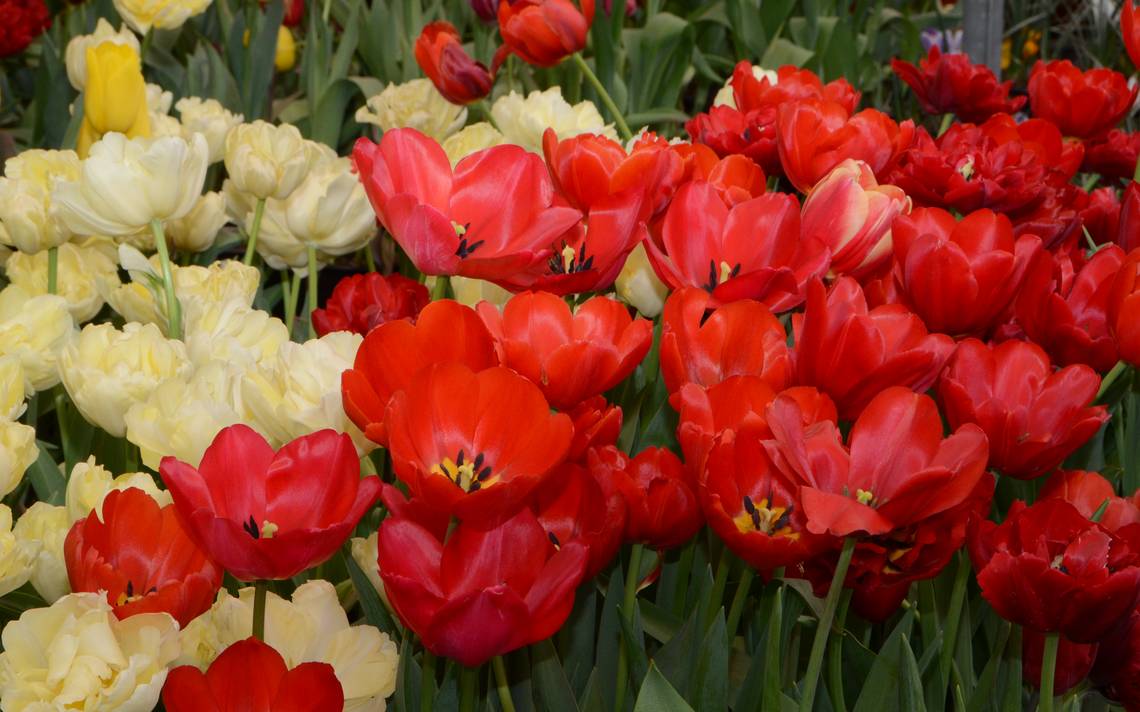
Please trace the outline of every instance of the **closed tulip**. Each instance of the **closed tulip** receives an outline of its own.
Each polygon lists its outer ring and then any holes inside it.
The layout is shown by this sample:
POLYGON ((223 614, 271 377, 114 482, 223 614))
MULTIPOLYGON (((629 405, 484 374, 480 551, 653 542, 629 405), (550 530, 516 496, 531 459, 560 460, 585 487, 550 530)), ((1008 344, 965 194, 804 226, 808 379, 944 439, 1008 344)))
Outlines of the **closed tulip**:
POLYGON ((495 77, 484 65, 472 59, 463 48, 458 31, 452 24, 438 20, 425 26, 414 44, 414 51, 416 62, 445 98, 455 104, 467 104, 481 99, 489 94, 495 77))
POLYGON ((258 199, 273 198, 281 201, 290 196, 305 178, 313 162, 319 155, 315 148, 306 144, 298 129, 291 124, 274 125, 264 121, 258 120, 251 123, 238 125, 229 131, 226 137, 224 157, 227 173, 236 190, 258 199))
POLYGON ((145 35, 151 28, 172 30, 180 27, 189 19, 206 11, 213 0, 176 0, 172 2, 161 0, 114 0, 114 5, 119 15, 140 35, 145 35))
POLYGON ((1139 90, 1128 86, 1126 77, 1121 73, 1105 68, 1096 68, 1083 72, 1066 59, 1047 62, 1037 61, 1031 73, 1028 86, 1031 110, 1034 116, 1052 121, 1065 135, 1085 139, 1097 138, 1119 124, 1131 109, 1139 90))
POLYGON ((368 273, 345 277, 338 282, 324 308, 315 310, 312 315, 313 324, 318 334, 322 336, 333 331, 352 331, 363 336, 379 325, 389 321, 405 319, 412 321, 429 302, 428 288, 418 282, 396 273, 389 275, 368 273))
POLYGON ((585 48, 587 34, 595 16, 595 0, 508 0, 498 4, 498 22, 505 49, 518 56, 527 63, 541 67, 550 67, 556 65, 566 57, 585 48))
POLYGON ((1113 282, 1112 290, 1109 298, 1107 315, 1110 332, 1114 339, 1121 359, 1135 366, 1140 366, 1140 249, 1132 251, 1123 262, 1113 282))
POLYGON ((148 111, 145 81, 142 74, 138 45, 103 40, 100 44, 86 47, 86 82, 84 92, 83 118, 77 141, 77 151, 81 158, 87 157, 92 145, 106 133, 113 132, 124 134, 129 138, 151 136, 151 124, 148 111))

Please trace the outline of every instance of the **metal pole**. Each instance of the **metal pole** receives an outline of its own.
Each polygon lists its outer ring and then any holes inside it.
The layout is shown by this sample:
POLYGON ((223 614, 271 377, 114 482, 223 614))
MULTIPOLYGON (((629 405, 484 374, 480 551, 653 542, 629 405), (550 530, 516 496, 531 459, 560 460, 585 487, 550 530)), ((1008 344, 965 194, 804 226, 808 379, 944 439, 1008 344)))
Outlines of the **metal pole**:
POLYGON ((1000 78, 1001 68, 1001 51, 1003 20, 1002 0, 963 0, 963 49, 975 63, 987 64, 1000 78))

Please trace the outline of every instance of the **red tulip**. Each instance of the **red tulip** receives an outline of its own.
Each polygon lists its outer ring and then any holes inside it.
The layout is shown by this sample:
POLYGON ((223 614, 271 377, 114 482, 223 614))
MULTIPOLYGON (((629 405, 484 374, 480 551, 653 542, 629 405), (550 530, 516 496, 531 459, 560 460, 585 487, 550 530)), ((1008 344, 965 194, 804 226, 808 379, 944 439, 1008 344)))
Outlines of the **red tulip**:
POLYGON ((1140 24, 1137 20, 1138 12, 1133 0, 1125 0, 1121 10, 1121 29, 1126 50, 1135 67, 1140 67, 1140 24))
POLYGON ((572 610, 575 590, 582 579, 589 555, 585 546, 572 540, 555 545, 533 513, 524 508, 511 518, 489 529, 460 522, 447 538, 446 543, 413 520, 389 516, 380 526, 378 542, 378 563, 387 596, 399 617, 434 655, 449 657, 468 667, 479 666, 491 658, 547 638, 560 628, 572 610))
POLYGON ((1013 224, 1015 237, 1027 236, 1035 236, 1040 238, 1044 247, 1050 250, 1056 250, 1067 244, 1071 245, 1082 236, 1081 225, 1083 195, 1077 186, 1068 184, 1058 188, 1047 186, 1038 202, 1020 210, 1007 214, 1013 224))
POLYGON ((334 288, 324 309, 315 309, 312 314, 312 321, 318 335, 322 336, 335 331, 350 331, 364 335, 380 324, 395 320, 405 319, 413 321, 430 300, 429 293, 424 285, 397 273, 382 275, 378 273, 368 273, 348 276, 340 280, 334 288))
POLYGON ((898 386, 881 391, 854 423, 845 449, 835 424, 824 421, 805 428, 802 414, 796 402, 782 397, 772 402, 767 418, 775 439, 766 444, 773 463, 801 483, 801 496, 809 532, 840 537, 856 534, 875 537, 922 523, 967 502, 988 474, 984 471, 987 452, 986 437, 978 426, 965 424, 944 440, 940 417, 932 399, 898 386))
POLYGON ((697 485, 695 476, 672 451, 662 448, 647 448, 631 459, 614 447, 591 451, 588 456, 588 465, 595 477, 620 491, 626 502, 628 514, 625 532, 626 540, 643 544, 658 551, 675 548, 683 545, 697 533, 704 522, 696 492, 697 485))
POLYGON ((1109 417, 1104 406, 1091 406, 1101 381, 1093 370, 1083 365, 1071 365, 1055 373, 1046 353, 1035 344, 1019 341, 1008 341, 991 348, 973 338, 960 343, 937 386, 938 397, 951 428, 973 423, 981 427, 990 440, 990 467, 1009 477, 1031 479, 1050 472, 1093 435, 1109 417))
POLYGON ((1133 177, 1138 156, 1140 156, 1140 132, 1131 133, 1118 129, 1113 129, 1100 139, 1085 142, 1085 154, 1081 168, 1082 172, 1097 173, 1106 179, 1129 180, 1133 177))
POLYGON ((569 0, 500 0, 498 10, 499 29, 504 43, 503 51, 512 52, 529 64, 541 67, 552 67, 568 56, 582 50, 586 44, 587 34, 594 18, 596 0, 580 0, 577 5, 569 0))
POLYGON ((807 306, 803 315, 794 315, 796 374, 800 383, 817 387, 834 399, 843 420, 854 420, 877 394, 891 386, 903 386, 922 393, 932 386, 954 349, 954 341, 944 334, 929 334, 920 319, 902 305, 884 305, 868 310, 862 289, 852 278, 839 278, 828 292, 818 280, 809 285, 807 306))
MULTIPOLYGON (((1061 636, 1059 642, 1054 671, 1053 695, 1061 695, 1077 685, 1088 676, 1097 655, 1098 645, 1075 643, 1061 636)), ((1043 634, 1032 629, 1026 628, 1022 630, 1022 676, 1032 686, 1040 688, 1041 672, 1045 639, 1043 634)))
POLYGON ((782 390, 792 380, 792 363, 783 326, 762 303, 745 300, 733 302, 710 311, 712 304, 711 296, 703 290, 690 288, 676 291, 667 300, 663 311, 660 361, 662 376, 669 394, 675 394, 686 382, 709 387, 736 375, 754 375, 764 379, 773 390, 782 390))
POLYGON ((911 202, 903 190, 895 186, 878 184, 869 166, 859 161, 848 160, 841 163, 818 183, 805 198, 802 211, 802 236, 808 240, 816 240, 832 251, 831 270, 832 274, 850 274, 857 277, 876 273, 891 260, 891 227, 896 216, 910 212, 911 202))
POLYGON ((1020 501, 1014 503, 1002 525, 983 520, 970 535, 970 553, 983 596, 1001 617, 1041 633, 1057 632, 1075 643, 1093 643, 1124 622, 1135 608, 1140 595, 1140 558, 1133 548, 1138 541, 1136 526, 1116 534, 1082 516, 1070 503, 1050 497, 1027 507, 1020 501))
POLYGON ((397 477, 408 485, 412 497, 425 500, 462 520, 500 521, 515 514, 546 474, 565 459, 574 432, 569 416, 552 413, 540 390, 528 380, 501 366, 475 373, 461 363, 439 363, 421 370, 405 389, 392 396, 385 419, 390 452, 397 477))
POLYGON ((22 53, 41 34, 52 25, 52 14, 44 0, 9 0, 0 7, 0 21, 4 29, 0 36, 0 57, 14 56, 22 53))
POLYGON ((1032 236, 1023 236, 1015 240, 1010 222, 1006 217, 987 210, 975 211, 959 221, 942 209, 915 209, 911 214, 897 218, 892 231, 896 263, 895 279, 905 301, 924 322, 929 330, 954 336, 986 333, 998 325, 1009 308, 1021 285, 1031 260, 1041 248, 1041 240, 1032 236))
POLYGON ((601 295, 589 299, 572 312, 564 300, 547 292, 527 292, 513 297, 502 310, 485 301, 477 310, 496 341, 502 364, 511 368, 539 387, 551 405, 560 410, 569 411, 588 399, 612 388, 629 376, 645 356, 653 340, 653 324, 643 319, 631 319, 626 305, 601 295))
POLYGON ((713 445, 703 466, 699 489, 701 505, 710 527, 730 550, 756 569, 766 573, 777 567, 793 567, 812 557, 837 546, 835 537, 811 533, 807 527, 807 519, 800 497, 799 482, 771 463, 762 439, 771 435, 767 428, 749 422, 719 438, 713 445))
POLYGON ((1124 192, 1121 203, 1121 211, 1119 216, 1118 231, 1115 241, 1125 252, 1130 252, 1140 247, 1140 184, 1134 181, 1129 183, 1124 192))
POLYGON ((287 27, 296 27, 300 26, 304 18, 305 8, 305 0, 289 0, 286 5, 285 12, 281 23, 287 27))
POLYGON ((1110 332, 1115 340, 1120 358, 1134 366, 1140 366, 1140 248, 1127 254, 1114 281, 1109 299, 1107 315, 1110 332))
POLYGON ((140 613, 167 612, 183 627, 211 606, 222 582, 222 571, 191 540, 179 522, 173 506, 160 507, 152 497, 137 488, 111 491, 102 503, 101 512, 93 512, 73 525, 65 540, 64 555, 72 592, 104 592, 116 616, 121 619, 140 613))
POLYGON ((746 112, 728 105, 712 106, 707 113, 697 114, 685 124, 685 128, 694 143, 706 145, 722 157, 740 155, 749 158, 761 167, 767 175, 782 175, 776 139, 777 110, 775 106, 766 106, 746 112))
MULTIPOLYGON (((1097 654, 1091 674, 1092 680, 1106 697, 1122 705, 1129 712, 1140 709, 1140 609, 1132 613, 1124 623, 1108 634, 1097 647, 1097 654)), ((1131 6, 1131 0, 1126 0, 1125 8, 1131 6)))
POLYGON ((1097 138, 1116 126, 1127 116, 1137 96, 1137 88, 1128 88, 1127 79, 1123 74, 1106 68, 1093 69, 1083 72, 1066 59, 1047 62, 1038 61, 1033 68, 1028 84, 1030 104, 1033 115, 1054 122, 1065 135, 1085 139, 1097 138))
POLYGON ((1030 340, 1041 346, 1058 365, 1086 364, 1099 373, 1108 371, 1118 360, 1116 348, 1108 329, 1107 310, 1113 281, 1124 259, 1124 252, 1113 245, 1100 250, 1073 275, 1074 267, 1066 257, 1043 252, 1035 259, 1026 275, 1025 282, 1015 301, 1016 320, 1030 340))
POLYGON ((566 460, 573 462, 581 462, 589 449, 615 445, 620 436, 622 425, 623 415, 621 407, 609 404, 604 397, 599 395, 582 401, 577 407, 567 413, 573 422, 574 436, 566 460))
POLYGON ((805 282, 824 273, 828 266, 829 253, 819 242, 801 237, 799 207, 794 196, 777 193, 764 194, 729 208, 711 183, 693 181, 680 189, 665 215, 661 245, 651 240, 645 243, 651 262, 659 277, 674 289, 686 286, 700 287, 706 290, 717 304, 743 299, 758 299, 776 311, 784 311, 802 303, 805 282))
POLYGON ((463 364, 476 371, 498 365, 493 340, 475 310, 449 300, 428 303, 414 324, 404 320, 388 322, 377 327, 367 334, 356 354, 353 368, 342 373, 342 397, 346 413, 368 438, 382 445, 387 443, 384 415, 392 395, 405 388, 419 371, 435 363, 455 362, 463 364))
POLYGON ((502 145, 483 150, 462 159, 453 172, 444 150, 433 140, 413 129, 399 129, 385 132, 379 144, 361 138, 354 146, 352 160, 381 223, 394 237, 420 272, 436 275, 460 275, 492 280, 505 278, 550 257, 552 243, 579 221, 579 211, 554 205, 554 191, 541 158, 517 146, 502 145))
POLYGON ((289 578, 326 560, 350 536, 356 524, 378 499, 381 481, 376 476, 360 477, 360 462, 350 436, 325 429, 294 440, 275 452, 259 434, 243 424, 224 428, 207 449, 197 469, 168 455, 160 463, 161 478, 171 493, 179 519, 190 536, 208 556, 241 581, 289 578))
POLYGON ((784 104, 806 99, 818 99, 839 104, 849 115, 853 113, 861 98, 861 93, 853 88, 844 77, 824 84, 814 72, 791 65, 781 66, 776 72, 776 81, 772 82, 767 74, 757 75, 749 61, 740 61, 735 67, 730 83, 737 107, 745 111, 750 111, 765 107, 777 108, 784 104))
POLYGON ((1128 525, 1140 523, 1140 507, 1135 495, 1131 499, 1117 496, 1113 484, 1098 473, 1075 470, 1056 471, 1047 481, 1038 495, 1038 499, 1059 498, 1069 502, 1084 516, 1091 519, 1099 512, 1098 522, 1109 531, 1116 532, 1128 525))
POLYGON ((938 115, 952 112, 962 121, 979 123, 998 113, 1014 114, 1027 102, 1025 97, 1010 98, 1009 93, 1013 81, 1000 83, 992 70, 984 64, 974 64, 966 54, 958 53, 943 55, 938 45, 931 45, 928 56, 920 60, 918 67, 902 60, 892 59, 891 66, 897 76, 910 86, 924 112, 938 115))
POLYGON ((867 109, 850 117, 845 107, 837 103, 818 100, 805 100, 782 105, 779 110, 778 127, 778 149, 784 173, 797 189, 806 193, 821 179, 845 159, 861 160, 868 164, 876 176, 882 176, 902 151, 913 142, 914 124, 910 119, 897 124, 887 115, 874 109, 867 109))
POLYGON ((1121 203, 1114 188, 1102 187, 1087 193, 1087 202, 1083 202, 1080 214, 1083 229, 1087 229, 1094 243, 1100 245, 1115 241, 1117 237, 1121 207, 1121 203))
POLYGON ((444 21, 436 21, 425 25, 414 45, 414 53, 417 64, 444 98, 453 103, 463 105, 482 99, 490 93, 495 77, 483 64, 472 59, 463 48, 459 32, 452 24, 444 21))
POLYGON ((253 637, 231 644, 212 662, 205 673, 190 664, 172 669, 166 679, 162 692, 162 702, 167 712, 309 712, 338 712, 344 708, 343 689, 331 665, 321 662, 306 662, 289 671, 282 656, 270 646, 253 637))
POLYGON ((582 465, 564 462, 538 489, 532 499, 531 508, 552 542, 558 547, 574 541, 588 548, 588 560, 583 576, 584 580, 591 579, 612 562, 623 541, 627 512, 624 498, 614 483, 601 481, 582 465))

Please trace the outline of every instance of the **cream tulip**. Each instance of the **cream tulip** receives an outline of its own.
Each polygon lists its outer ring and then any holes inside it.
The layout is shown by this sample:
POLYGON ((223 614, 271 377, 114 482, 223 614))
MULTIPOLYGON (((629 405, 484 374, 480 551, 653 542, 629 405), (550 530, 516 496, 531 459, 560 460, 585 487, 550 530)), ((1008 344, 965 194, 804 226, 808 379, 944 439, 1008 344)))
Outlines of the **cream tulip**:
POLYGON ((64 557, 64 542, 70 526, 66 507, 53 505, 40 501, 32 504, 19 518, 13 528, 13 532, 19 542, 23 542, 33 547, 36 555, 30 572, 29 580, 35 590, 46 602, 51 603, 71 592, 64 557))
POLYGON ((0 356, 0 420, 14 421, 23 413, 26 407, 26 388, 24 370, 21 362, 15 355, 0 356))
POLYGON ((53 193, 59 183, 77 180, 82 169, 79 157, 74 151, 30 149, 8 159, 4 166, 4 177, 0 179, 0 220, 4 225, 3 241, 23 252, 32 254, 58 246, 71 239, 73 232, 55 211, 53 193))
POLYGON ((502 144, 504 140, 503 135, 491 124, 487 122, 479 122, 465 127, 442 142, 442 147, 453 167, 461 160, 471 154, 483 149, 502 144))
POLYGON ((68 477, 65 493, 65 504, 70 525, 86 517, 93 511, 101 511, 103 499, 112 491, 132 488, 141 490, 153 498, 161 507, 173 502, 169 492, 159 489, 152 476, 144 472, 128 473, 115 477, 103 467, 97 464, 94 456, 90 456, 86 461, 76 463, 68 477))
POLYGON ((612 126, 607 125, 595 105, 587 100, 571 105, 563 98, 560 87, 555 86, 543 91, 533 91, 525 97, 513 91, 495 101, 491 110, 495 125, 503 134, 504 142, 519 145, 533 152, 542 153, 542 138, 546 128, 552 128, 560 140, 584 133, 600 134, 616 140, 617 135, 612 126))
POLYGON ((146 35, 151 28, 164 29, 178 29, 190 18, 206 11, 213 0, 113 0, 114 7, 122 18, 141 35, 146 35))
POLYGON ((156 220, 163 221, 181 218, 193 209, 201 193, 207 166, 207 146, 204 138, 197 133, 188 140, 177 137, 127 139, 120 134, 110 133, 93 145, 89 156, 83 163, 79 180, 60 182, 52 196, 62 220, 75 234, 126 236, 144 229, 156 220))
POLYGON ((651 265, 643 245, 638 245, 630 254, 616 280, 614 287, 619 298, 637 309, 640 314, 648 318, 655 318, 662 311, 669 288, 658 278, 651 265))
MULTIPOLYGON (((57 293, 66 300, 70 314, 76 323, 83 323, 95 317, 103 307, 105 294, 119 285, 115 245, 107 238, 87 238, 82 243, 76 242, 65 243, 59 247, 57 257, 57 293)), ((29 254, 18 252, 9 259, 5 269, 10 282, 34 296, 48 294, 48 252, 29 254)))
POLYGON ((0 707, 6 710, 81 710, 85 712, 151 712, 157 705, 170 663, 179 655, 178 624, 168 613, 141 613, 119 621, 102 592, 73 594, 62 598, 49 607, 29 610, 5 626, 2 634, 3 652, 0 656, 0 707))
POLYGON ((225 141, 224 161, 229 178, 236 190, 250 195, 256 200, 271 198, 282 200, 288 197, 304 179, 319 151, 302 137, 298 129, 291 124, 273 125, 260 119, 251 123, 241 124, 230 130, 225 141))
POLYGON ((28 468, 36 461, 39 451, 35 440, 36 433, 33 427, 15 421, 0 420, 0 498, 16 489, 28 468))
POLYGON ((268 362, 276 356, 280 346, 289 340, 289 334, 284 322, 264 311, 250 308, 235 302, 230 302, 219 305, 203 304, 189 311, 185 341, 191 362, 197 366, 203 366, 214 361, 220 361, 244 368, 268 362))
POLYGON ((448 102, 427 78, 417 78, 401 84, 389 84, 382 92, 367 99, 365 106, 360 107, 355 114, 356 122, 377 125, 384 131, 400 128, 413 128, 438 141, 442 141, 462 128, 466 122, 467 108, 448 102))
POLYGON ((60 357, 60 370, 64 386, 75 405, 86 419, 116 437, 123 437, 126 429, 124 415, 133 404, 145 401, 161 382, 169 378, 186 376, 192 368, 183 342, 165 339, 156 325, 132 323, 125 324, 121 332, 108 323, 86 326, 75 341, 64 350, 60 357))
MULTIPOLYGON (((351 626, 332 586, 328 581, 317 579, 302 584, 294 592, 290 602, 272 593, 267 594, 265 624, 265 642, 281 654, 290 669, 304 662, 324 662, 332 666, 343 688, 346 712, 382 712, 385 708, 385 698, 394 693, 398 651, 395 644, 386 634, 369 625, 351 626)), ((181 635, 182 654, 175 664, 192 664, 204 670, 219 653, 233 643, 249 636, 253 615, 253 587, 240 589, 236 599, 223 588, 214 607, 188 625, 181 635)))
POLYGON ((13 533, 13 518, 11 510, 7 505, 0 504, 0 597, 6 595, 27 583, 34 565, 37 548, 35 544, 17 539, 13 533))
POLYGON ((69 80, 76 91, 82 91, 85 87, 87 79, 87 66, 86 59, 88 47, 94 47, 105 42, 130 46, 137 54, 140 50, 139 38, 124 23, 117 32, 105 18, 100 17, 92 34, 75 36, 68 42, 65 52, 65 62, 69 80))
POLYGON ((378 531, 374 531, 367 537, 354 537, 350 539, 350 553, 354 561, 362 570, 381 599, 387 602, 387 596, 381 579, 379 575, 378 560, 378 531))
POLYGON ((241 114, 235 114, 229 111, 218 101, 212 98, 184 97, 174 105, 180 116, 183 135, 187 137, 194 133, 201 133, 206 139, 209 150, 209 162, 213 164, 223 160, 227 137, 231 130, 242 123, 244 118, 241 114))
POLYGON ((75 327, 65 299, 57 295, 33 296, 15 284, 0 290, 0 356, 10 355, 20 359, 28 389, 35 391, 42 391, 59 383, 58 357, 60 353, 75 337, 75 327))
POLYGON ((166 222, 164 226, 166 236, 173 248, 185 252, 201 252, 211 247, 214 243, 220 230, 230 219, 226 213, 224 198, 220 192, 209 192, 200 196, 189 213, 178 219, 166 222))

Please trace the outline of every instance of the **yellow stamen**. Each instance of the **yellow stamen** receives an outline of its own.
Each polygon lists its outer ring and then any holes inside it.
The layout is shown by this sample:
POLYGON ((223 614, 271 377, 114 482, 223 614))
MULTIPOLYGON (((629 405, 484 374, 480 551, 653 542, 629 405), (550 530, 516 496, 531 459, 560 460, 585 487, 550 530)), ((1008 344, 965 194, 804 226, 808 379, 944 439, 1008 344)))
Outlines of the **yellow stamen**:
POLYGON ((266 520, 262 523, 260 535, 262 539, 271 539, 279 529, 279 526, 272 522, 266 520))
POLYGON ((568 245, 561 250, 561 254, 563 263, 564 271, 569 272, 571 269, 576 256, 576 252, 574 248, 568 245))
POLYGON ((733 268, 726 261, 722 261, 719 266, 720 271, 718 284, 722 284, 728 281, 732 275, 733 268))
POLYGON ((455 231, 457 236, 461 237, 465 235, 467 231, 467 227, 455 221, 452 221, 452 226, 455 231))
POLYGON ((870 490, 857 489, 855 499, 860 503, 866 505, 870 505, 874 498, 873 494, 870 490))

